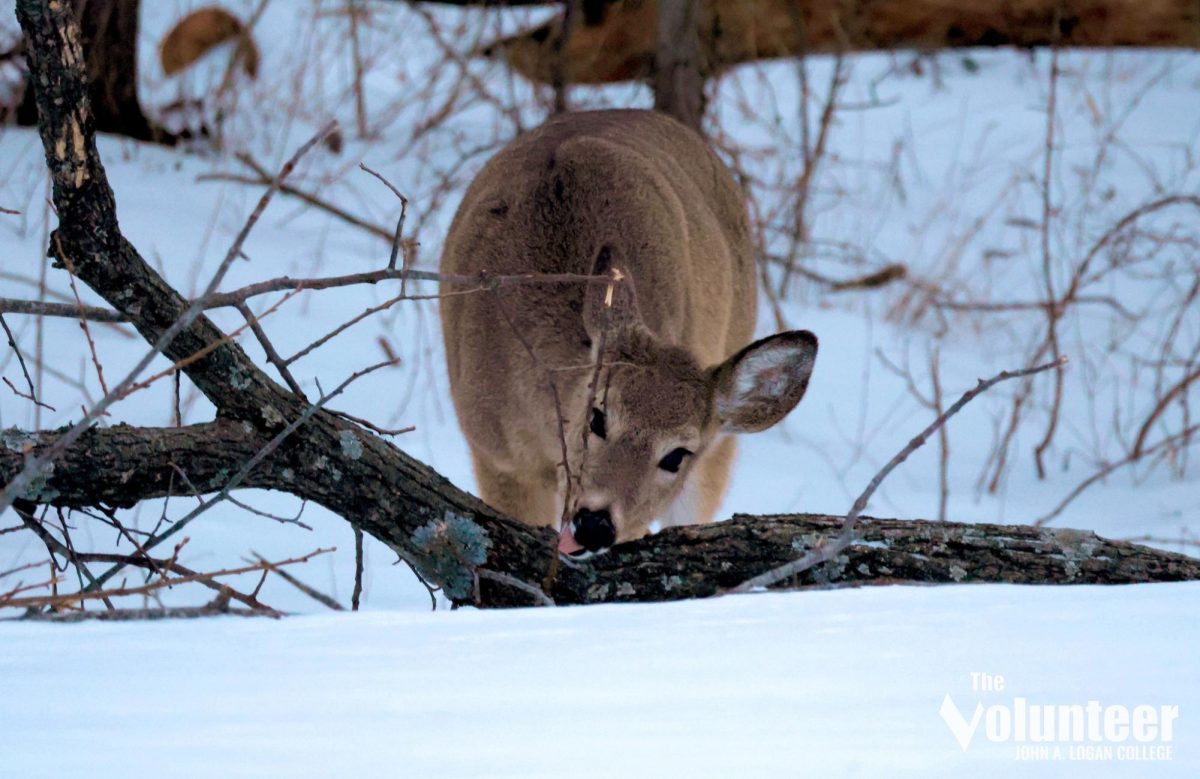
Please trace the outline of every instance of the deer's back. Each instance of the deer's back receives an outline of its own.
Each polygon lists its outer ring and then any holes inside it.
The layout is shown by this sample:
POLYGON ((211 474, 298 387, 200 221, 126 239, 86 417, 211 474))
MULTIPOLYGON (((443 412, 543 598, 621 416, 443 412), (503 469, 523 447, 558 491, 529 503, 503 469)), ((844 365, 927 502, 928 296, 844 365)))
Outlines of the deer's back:
MULTIPOLYGON (((447 236, 441 271, 449 274, 588 273, 601 247, 609 247, 613 264, 632 275, 644 322, 661 340, 690 349, 702 365, 715 364, 746 343, 753 334, 755 315, 755 275, 743 193, 721 162, 698 135, 664 115, 648 111, 618 110, 565 114, 518 138, 488 162, 466 193, 447 236)), ((479 293, 443 298, 442 315, 452 389, 469 437, 474 417, 490 417, 481 406, 511 404, 537 394, 526 348, 511 330, 518 327, 546 367, 572 365, 588 359, 589 345, 582 318, 584 284, 526 284, 502 288, 498 295, 479 293)))

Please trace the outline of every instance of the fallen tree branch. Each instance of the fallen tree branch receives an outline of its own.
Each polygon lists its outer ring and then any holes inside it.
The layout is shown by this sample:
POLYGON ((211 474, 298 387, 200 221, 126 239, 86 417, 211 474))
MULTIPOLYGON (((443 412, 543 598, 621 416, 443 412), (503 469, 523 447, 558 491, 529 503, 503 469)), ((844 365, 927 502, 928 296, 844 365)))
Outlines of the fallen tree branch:
MULTIPOLYGON (((880 0, 851 3, 834 0, 709 0, 701 4, 696 27, 700 35, 699 45, 715 76, 737 65, 769 59, 828 54, 901 50, 930 51, 971 47, 1174 47, 1194 50, 1200 11, 1194 3, 1172 0, 1121 1, 1115 0, 1025 0, 1005 3, 981 1, 945 3, 880 0)), ((583 18, 560 48, 557 43, 563 30, 564 12, 513 35, 488 42, 478 48, 479 55, 506 60, 509 66, 534 82, 553 85, 557 69, 570 84, 596 84, 620 82, 647 77, 653 70, 659 3, 655 0, 620 3, 608 0, 586 4, 583 18)), ((487 5, 479 0, 433 0, 456 5, 487 5)))
MULTIPOLYGON (((857 539, 832 559, 798 574, 793 580, 776 584, 803 587, 855 586, 906 583, 1115 584, 1200 579, 1200 560, 1123 541, 1107 540, 1087 531, 1037 528, 1025 525, 973 524, 917 520, 863 518, 859 521, 857 539)), ((844 520, 839 516, 801 514, 756 516, 742 515, 711 525, 671 528, 632 543, 621 545, 582 564, 565 565, 549 594, 558 605, 593 603, 674 600, 715 596, 765 571, 775 569, 840 530, 844 520)))
MULTIPOLYGON (((584 561, 558 557, 553 550, 554 535, 510 521, 485 522, 487 538, 492 547, 507 550, 505 571, 493 573, 490 562, 479 566, 479 605, 483 607, 667 600, 714 596, 803 555, 843 528, 844 518, 824 515, 738 515, 727 521, 705 526, 672 528, 584 561)), ((1089 532, 1024 526, 859 518, 854 541, 830 559, 777 584, 812 586, 912 583, 994 582, 1037 584, 1153 582, 1200 579, 1200 560, 1129 543, 1103 539, 1089 532)), ((219 491, 233 471, 261 448, 262 441, 236 421, 220 421, 181 428, 137 428, 126 426, 92 430, 70 447, 43 485, 40 502, 75 508, 102 503, 124 506, 170 493, 170 463, 175 463, 201 491, 219 491)), ((249 472, 241 486, 281 490, 319 502, 345 517, 382 499, 403 482, 402 474, 384 469, 368 477, 357 471, 346 471, 336 483, 319 470, 299 479, 291 459, 277 450, 249 472)), ((413 548, 404 527, 395 522, 368 531, 393 548, 413 548)), ((20 466, 20 454, 0 445, 0 482, 20 466)), ((51 445, 54 432, 22 438, 35 446, 51 445)), ((473 592, 451 599, 475 604, 473 592)), ((417 569, 427 575, 434 566, 428 563, 417 569)), ((6 431, 9 442, 18 434, 6 431)))
POLYGON ((25 621, 64 623, 73 623, 87 621, 152 621, 166 619, 191 619, 218 616, 267 617, 275 618, 279 616, 276 612, 245 608, 235 608, 221 602, 215 602, 204 606, 118 609, 98 611, 38 612, 27 614, 18 619, 25 621))

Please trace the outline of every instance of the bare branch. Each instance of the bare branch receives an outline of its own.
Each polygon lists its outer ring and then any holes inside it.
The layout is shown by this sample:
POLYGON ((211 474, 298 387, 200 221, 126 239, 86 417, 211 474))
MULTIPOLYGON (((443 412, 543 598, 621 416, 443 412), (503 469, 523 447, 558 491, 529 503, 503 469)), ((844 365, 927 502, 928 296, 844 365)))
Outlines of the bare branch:
POLYGON ((34 385, 21 351, 12 332, 2 314, 0 314, 0 327, 4 332, 9 346, 14 352, 25 380, 28 390, 27 394, 20 391, 5 377, 4 382, 10 387, 15 394, 32 402, 36 405, 54 411, 53 407, 37 399, 34 385))
POLYGON ((304 563, 317 556, 335 551, 331 548, 323 548, 302 556, 273 563, 259 563, 238 568, 231 568, 209 573, 196 573, 169 578, 165 577, 140 586, 114 588, 109 590, 88 592, 80 592, 54 596, 33 596, 22 598, 12 598, 0 603, 4 608, 38 608, 66 606, 77 601, 150 594, 158 590, 182 584, 265 570, 274 567, 304 563))
MULTIPOLYGON (((388 187, 401 202, 401 210, 394 233, 389 260, 387 270, 395 270, 397 258, 402 244, 403 230, 407 214, 408 200, 392 183, 379 173, 360 162, 359 168, 372 175, 388 187)), ((407 270, 409 266, 409 252, 412 247, 411 241, 405 247, 403 268, 407 270)), ((404 290, 402 285, 402 295, 404 290)))
POLYGON ((276 564, 271 563, 254 551, 254 555, 258 561, 266 566, 265 570, 270 571, 315 601, 335 611, 345 611, 344 607, 331 597, 306 584, 276 564))
POLYGON ((79 306, 72 304, 41 301, 32 301, 8 298, 0 298, 0 314, 8 313, 75 318, 83 317, 90 321, 119 323, 128 322, 127 317, 119 312, 94 306, 79 306))
POLYGON ((914 438, 879 471, 855 501, 846 517, 840 534, 833 542, 820 545, 798 559, 751 578, 728 591, 735 593, 747 592, 756 588, 771 586, 792 577, 832 558, 847 548, 855 540, 855 526, 861 513, 872 495, 887 476, 910 455, 923 445, 930 436, 936 432, 969 402, 997 384, 1010 379, 1028 376, 1065 365, 1067 358, 1061 357, 1053 362, 1031 368, 1014 371, 1004 371, 987 380, 980 380, 976 386, 967 392, 914 438))

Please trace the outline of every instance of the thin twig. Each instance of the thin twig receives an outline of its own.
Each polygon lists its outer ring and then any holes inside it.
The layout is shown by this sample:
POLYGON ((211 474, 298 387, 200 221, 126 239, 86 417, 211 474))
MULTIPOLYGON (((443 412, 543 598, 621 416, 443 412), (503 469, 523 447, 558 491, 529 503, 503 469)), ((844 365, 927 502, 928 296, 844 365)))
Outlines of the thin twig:
MULTIPOLYGON (((328 409, 329 413, 333 414, 360 425, 378 434, 388 436, 396 436, 406 434, 415 431, 416 427, 411 425, 400 428, 384 428, 364 418, 353 415, 343 411, 332 409, 328 409)), ((389 357, 398 364, 400 360, 393 356, 389 357)))
POLYGON ((569 502, 572 473, 569 460, 565 426, 565 419, 558 388, 553 371, 548 370, 543 362, 537 355, 532 345, 518 327, 503 302, 499 290, 492 289, 492 296, 498 310, 502 315, 514 335, 521 344, 533 364, 543 375, 554 405, 557 419, 558 434, 562 459, 559 465, 563 468, 568 489, 564 504, 569 502))
POLYGON ((362 139, 367 136, 367 112, 365 103, 364 76, 363 60, 361 50, 359 23, 359 14, 365 12, 357 0, 347 0, 347 13, 349 20, 352 62, 353 66, 353 92, 355 100, 355 112, 358 138, 362 139))
POLYGON ((355 578, 351 601, 352 611, 359 611, 360 601, 363 590, 364 556, 364 535, 360 526, 353 525, 355 544, 355 578))
POLYGON ((277 370, 293 392, 300 398, 306 398, 305 394, 299 384, 291 373, 287 365, 279 355, 263 329, 257 318, 245 303, 240 303, 237 307, 261 346, 268 360, 277 370))
MULTIPOLYGON (((13 507, 14 511, 23 522, 24 527, 34 532, 43 543, 51 557, 52 564, 55 554, 62 556, 75 566, 76 570, 90 581, 95 581, 86 564, 72 547, 61 542, 53 536, 35 516, 35 506, 25 501, 15 501, 13 507)), ((103 601, 106 607, 111 610, 115 606, 106 597, 103 601)), ((63 569, 65 571, 65 563, 63 569)))
POLYGON ((566 113, 569 109, 568 44, 576 26, 580 9, 580 0, 563 0, 564 9, 561 16, 558 34, 553 41, 552 60, 552 86, 554 98, 553 110, 554 114, 566 113))
POLYGON ((85 318, 91 322, 128 323, 128 318, 122 313, 96 306, 80 306, 73 304, 42 301, 33 301, 9 298, 0 298, 0 313, 10 313, 71 318, 85 318))
MULTIPOLYGON (((804 167, 800 180, 797 185, 797 200, 795 212, 795 223, 796 237, 801 245, 806 244, 808 240, 807 219, 806 210, 813 187, 815 174, 820 162, 825 155, 826 148, 837 103, 837 96, 845 81, 843 70, 844 64, 844 51, 840 50, 836 54, 828 92, 821 116, 817 139, 812 149, 804 148, 804 167)), ((777 293, 779 297, 785 298, 790 281, 796 267, 796 252, 794 248, 787 261, 780 279, 777 293)))
POLYGON ((995 385, 1010 379, 1031 375, 1065 365, 1066 357, 1061 357, 1055 361, 1030 368, 1014 371, 1004 371, 989 379, 981 380, 913 439, 878 472, 855 501, 847 515, 840 534, 834 541, 816 546, 800 558, 753 577, 728 591, 732 593, 741 593, 762 587, 768 587, 790 578, 832 558, 849 546, 855 539, 855 528, 859 516, 873 494, 887 476, 969 402, 995 385))
MULTIPOLYGON (((296 198, 309 205, 319 209, 352 226, 363 230, 376 237, 389 241, 393 238, 393 231, 359 217, 314 195, 287 184, 281 184, 278 193, 296 198)), ((197 181, 225 181, 253 186, 260 186, 270 182, 270 174, 248 155, 239 154, 234 157, 255 171, 257 175, 253 177, 224 173, 205 174, 197 177, 197 181)))
POLYGON ((493 581, 507 585, 519 590, 533 597, 538 605, 552 607, 556 605, 553 599, 540 588, 509 575, 501 572, 481 568, 476 570, 479 578, 493 581))
POLYGON ((1200 366, 1197 366, 1192 372, 1186 375, 1170 389, 1160 396, 1154 408, 1143 423, 1139 430, 1132 448, 1131 457, 1135 459, 1141 456, 1145 446, 1145 442, 1154 424, 1165 411, 1171 402, 1177 397, 1183 395, 1191 384, 1200 379, 1200 366))
MULTIPOLYGON (((228 307, 237 307, 253 297, 279 291, 297 292, 319 290, 365 284, 373 285, 386 281, 429 281, 462 286, 477 291, 513 285, 536 284, 605 283, 609 277, 567 273, 553 274, 539 274, 535 273, 496 275, 485 274, 469 275, 442 274, 430 271, 397 269, 386 269, 332 277, 300 279, 285 276, 254 283, 228 292, 212 293, 197 299, 206 310, 228 307)), ((11 313, 72 318, 86 317, 90 321, 121 323, 129 321, 122 313, 88 305, 82 309, 70 304, 4 298, 0 298, 0 313, 11 313)))
MULTIPOLYGON (((96 371, 101 390, 104 394, 108 394, 109 390, 104 377, 103 367, 98 357, 94 340, 91 333, 86 316, 77 316, 79 326, 83 332, 89 348, 92 363, 96 371)), ((63 248, 59 235, 55 233, 53 237, 57 250, 57 254, 67 271, 69 284, 77 306, 77 311, 82 312, 84 305, 78 291, 75 279, 75 270, 74 265, 63 248)))
MULTIPOLYGON (((392 183, 379 173, 360 162, 359 167, 376 178, 391 190, 401 203, 401 210, 395 230, 387 269, 394 271, 396 267, 396 263, 402 242, 403 230, 407 214, 408 200, 392 183)), ((409 266, 409 250, 412 245, 411 240, 405 248, 403 269, 407 270, 409 266)), ((407 278, 402 276, 402 295, 404 291, 403 285, 407 278)))
MULTIPOLYGON (((609 331, 614 321, 613 301, 615 297, 615 285, 623 279, 623 274, 617 267, 610 268, 611 281, 606 289, 602 309, 602 323, 596 345, 596 355, 592 365, 584 414, 591 414, 596 402, 599 388, 599 382, 607 350, 609 331)), ((587 464, 591 431, 590 424, 583 424, 582 429, 582 453, 576 478, 578 488, 575 495, 575 502, 579 501, 579 496, 582 492, 582 480, 587 464)), ((563 505, 563 514, 560 518, 560 525, 565 528, 567 522, 577 507, 571 504, 571 485, 568 481, 567 490, 563 505)), ((601 405, 601 410, 607 413, 607 391, 601 405)), ((584 421, 589 421, 585 415, 584 421)))
POLYGON ((8 379, 4 377, 4 381, 16 395, 32 402, 37 406, 56 412, 55 408, 37 399, 34 384, 27 367, 21 351, 12 332, 2 314, 0 314, 0 324, 7 338, 8 344, 15 354, 28 388, 28 394, 23 393, 14 386, 8 379))
POLYGON ((123 562, 125 565, 145 568, 166 569, 183 576, 194 576, 197 583, 216 591, 225 598, 235 600, 252 609, 274 617, 283 616, 283 613, 258 601, 256 597, 239 592, 231 587, 212 578, 210 574, 194 571, 180 564, 174 559, 156 559, 138 555, 125 555, 102 553, 77 553, 77 557, 84 562, 113 563, 123 562))
POLYGON ((339 611, 345 611, 344 607, 331 597, 317 590, 276 565, 270 563, 256 552, 250 552, 262 563, 267 566, 267 569, 304 594, 332 610, 339 611))
POLYGON ((94 610, 61 612, 33 612, 27 613, 18 619, 22 621, 30 621, 64 623, 73 623, 87 621, 147 621, 165 619, 188 619, 218 616, 259 617, 279 617, 274 611, 245 608, 232 608, 218 596, 212 603, 202 606, 181 606, 134 609, 117 608, 112 610, 98 611, 94 610))
POLYGON ((1200 432, 1200 424, 1194 424, 1177 433, 1166 438, 1149 447, 1143 447, 1140 451, 1132 452, 1120 460, 1105 464, 1094 473, 1082 481, 1074 488, 1049 512, 1033 523, 1035 527, 1043 526, 1061 514, 1073 500, 1094 484, 1118 469, 1137 461, 1146 456, 1183 441, 1200 432))
MULTIPOLYGON (((1053 261, 1050 245, 1050 223, 1053 213, 1051 201, 1051 177, 1053 169, 1056 102, 1059 73, 1059 53, 1058 42, 1060 34, 1061 3, 1056 3, 1053 22, 1050 67, 1050 80, 1047 107, 1046 130, 1042 184, 1042 217, 1040 229, 1043 271, 1043 279, 1047 301, 1056 299, 1053 272, 1053 261)), ((1042 439, 1035 448, 1034 456, 1038 479, 1044 479, 1046 474, 1044 456, 1054 438, 1058 425, 1062 401, 1064 373, 1061 366, 1056 370, 1053 397, 1047 428, 1042 439)), ((1047 339, 1053 360, 1058 361, 1060 354, 1058 331, 1059 310, 1047 309, 1047 339)))
POLYGON ((6 601, 3 606, 13 608, 37 608, 70 604, 77 600, 92 600, 110 597, 119 597, 150 594, 162 589, 193 582, 266 570, 270 568, 307 562, 316 556, 335 551, 331 548, 323 548, 302 556, 274 563, 262 563, 208 573, 194 573, 190 575, 181 575, 174 578, 162 578, 144 585, 129 587, 121 587, 103 591, 85 591, 56 596, 17 598, 6 601))

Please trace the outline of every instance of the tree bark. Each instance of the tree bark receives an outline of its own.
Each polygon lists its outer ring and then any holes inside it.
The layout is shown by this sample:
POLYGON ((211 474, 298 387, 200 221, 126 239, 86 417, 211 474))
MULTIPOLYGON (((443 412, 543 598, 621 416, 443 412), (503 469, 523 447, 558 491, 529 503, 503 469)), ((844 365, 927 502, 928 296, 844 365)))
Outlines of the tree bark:
MULTIPOLYGON (((817 587, 911 583, 1116 584, 1200 579, 1200 560, 1125 542, 1107 540, 1086 531, 1006 525, 862 518, 860 540, 835 559, 806 572, 786 586, 817 587)), ((550 546, 554 540, 515 522, 482 520, 489 540, 511 558, 539 561, 536 565, 508 566, 501 572, 526 576, 559 605, 710 597, 795 558, 840 530, 843 517, 800 514, 759 516, 739 515, 717 524, 669 529, 585 561, 559 559, 550 546)), ((220 491, 233 473, 265 445, 265 438, 251 426, 230 419, 179 428, 139 428, 122 425, 89 431, 57 462, 54 471, 24 497, 36 503, 75 508, 100 505, 123 507, 195 488, 204 494, 220 491), (187 474, 187 490, 177 472, 187 474)), ((348 468, 327 449, 324 467, 313 467, 289 451, 266 458, 241 486, 284 491, 315 502, 346 518, 376 516, 380 505, 394 505, 394 492, 415 489, 399 460, 374 462, 380 470, 366 473, 348 468)), ((53 445, 58 433, 28 434, 10 430, 0 434, 0 482, 7 483, 22 466, 25 452, 35 453, 53 445)), ((413 560, 412 527, 396 521, 372 521, 367 531, 413 560)), ((478 593, 480 606, 528 605, 528 595, 485 578, 478 593)), ((321 451, 317 430, 301 428, 296 445, 315 454, 321 451)), ((444 511, 462 512, 463 506, 446 501, 444 511)), ((458 600, 472 603, 474 591, 458 600)), ((423 575, 438 567, 430 560, 423 575)))
MULTIPOLYGON (((874 0, 868 3, 839 0, 700 0, 700 46, 714 74, 742 63, 811 54, 909 49, 934 50, 949 48, 1012 46, 1026 48, 1054 45, 1065 47, 1156 47, 1195 48, 1200 46, 1200 5, 1191 0, 965 0, 949 3, 927 0, 874 0)), ((639 2, 599 3, 574 31, 566 47, 570 83, 609 83, 649 77, 653 75, 659 14, 679 0, 643 0, 639 2)), ((550 45, 561 21, 554 19, 529 30, 482 46, 480 52, 487 56, 504 57, 513 68, 531 80, 548 84, 552 73, 550 45)))
MULTIPOLYGON (((208 348, 206 356, 181 365, 186 374, 219 410, 215 421, 178 428, 140 428, 121 425, 87 431, 14 499, 63 507, 122 506, 195 489, 209 494, 227 488, 231 476, 278 438, 283 441, 250 470, 239 486, 281 490, 321 504, 393 549, 454 601, 489 606, 527 605, 541 600, 538 589, 562 604, 709 596, 797 556, 841 523, 834 517, 739 517, 717 525, 672 529, 583 562, 558 556, 556 533, 508 519, 361 426, 327 412, 276 384, 210 321, 202 315, 163 348, 163 355, 177 364, 208 348), (309 420, 284 438, 290 420, 309 420)), ((77 276, 132 322, 147 341, 155 344, 188 307, 187 302, 150 268, 120 232, 114 197, 96 149, 78 32, 68 12, 57 1, 18 0, 18 17, 27 35, 29 70, 36 80, 40 130, 53 185, 53 200, 60 222, 51 239, 51 256, 72 263, 77 276)), ((1095 537, 1089 533, 1023 528, 863 520, 868 539, 824 567, 804 575, 799 584, 876 583, 898 581, 1123 582, 1200 579, 1200 561, 1095 537)), ((52 448, 65 431, 30 432, 0 430, 0 483, 10 485, 31 456, 52 448)))
MULTIPOLYGON (((1104 539, 1089 531, 1010 525, 980 524, 862 517, 859 521, 859 539, 840 556, 806 571, 783 587, 826 587, 918 583, 1107 584, 1193 580, 1200 578, 1200 560, 1131 543, 1104 539)), ((799 557, 815 545, 836 537, 845 518, 839 516, 797 514, 760 516, 736 515, 727 521, 710 525, 673 528, 612 550, 584 565, 563 567, 550 594, 560 603, 594 603, 620 601, 661 601, 712 596, 799 557)))
POLYGON ((705 57, 700 47, 700 36, 697 27, 700 21, 701 0, 659 0, 653 84, 656 109, 672 116, 698 132, 702 130, 701 126, 706 107, 705 84, 710 74, 705 57))
MULTIPOLYGON (((140 0, 71 0, 81 35, 81 43, 86 62, 86 76, 96 130, 125 136, 142 141, 174 145, 179 137, 149 120, 145 115, 138 97, 138 68, 137 47, 139 31, 140 0)), ((37 124, 36 86, 34 80, 28 80, 22 99, 14 113, 18 124, 32 126, 37 124)))

